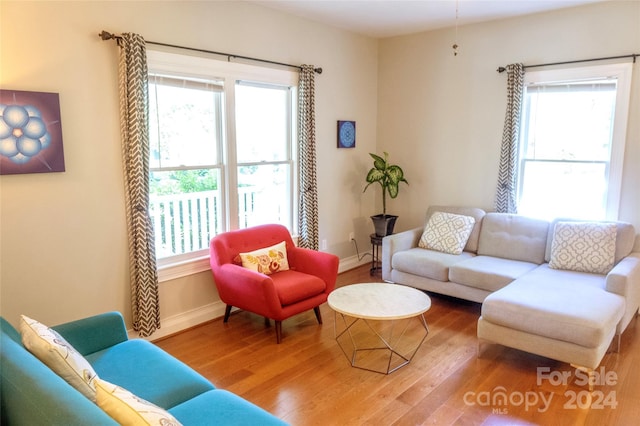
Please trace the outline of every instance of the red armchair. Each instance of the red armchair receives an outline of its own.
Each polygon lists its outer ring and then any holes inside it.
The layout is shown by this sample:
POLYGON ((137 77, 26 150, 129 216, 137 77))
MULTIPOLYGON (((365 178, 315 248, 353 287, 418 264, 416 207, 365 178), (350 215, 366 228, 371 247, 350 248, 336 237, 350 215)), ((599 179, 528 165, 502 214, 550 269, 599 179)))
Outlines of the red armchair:
POLYGON ((295 247, 287 227, 271 224, 222 233, 216 236, 210 241, 210 263, 214 281, 221 299, 227 305, 223 322, 227 323, 233 306, 265 317, 266 325, 271 318, 276 323, 276 339, 279 344, 282 338, 282 321, 301 312, 313 309, 319 324, 323 324, 319 306, 327 300, 328 295, 335 287, 339 260, 337 256, 327 253, 295 247), (267 275, 243 267, 239 257, 239 253, 245 253, 277 244, 283 241, 286 243, 286 253, 290 269, 267 275))

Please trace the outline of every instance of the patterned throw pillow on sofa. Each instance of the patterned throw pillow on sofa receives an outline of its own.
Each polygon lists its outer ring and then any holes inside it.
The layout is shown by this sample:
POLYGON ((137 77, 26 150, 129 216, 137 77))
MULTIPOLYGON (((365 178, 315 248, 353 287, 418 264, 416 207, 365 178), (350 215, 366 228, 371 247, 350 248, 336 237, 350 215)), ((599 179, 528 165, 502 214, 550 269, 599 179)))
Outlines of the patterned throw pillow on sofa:
POLYGON ((162 408, 143 399, 138 397, 129 391, 121 387, 100 379, 96 380, 97 396, 96 404, 121 425, 139 425, 162 426, 179 426, 182 424, 168 412, 162 408))
POLYGON ((286 242, 284 241, 272 246, 245 253, 239 253, 243 267, 268 275, 272 274, 279 271, 284 271, 289 269, 286 247, 286 242))
POLYGON ((475 224, 474 217, 442 212, 434 212, 428 221, 418 245, 419 247, 456 255, 461 254, 467 242, 475 224))
POLYGON ((19 326, 24 347, 57 374, 88 398, 94 401, 96 392, 94 382, 97 378, 97 374, 87 360, 70 344, 54 330, 22 314, 19 326))
POLYGON ((616 242, 616 224, 612 223, 584 222, 558 222, 554 229, 549 266, 554 269, 561 269, 606 275, 614 265, 614 261, 616 242))

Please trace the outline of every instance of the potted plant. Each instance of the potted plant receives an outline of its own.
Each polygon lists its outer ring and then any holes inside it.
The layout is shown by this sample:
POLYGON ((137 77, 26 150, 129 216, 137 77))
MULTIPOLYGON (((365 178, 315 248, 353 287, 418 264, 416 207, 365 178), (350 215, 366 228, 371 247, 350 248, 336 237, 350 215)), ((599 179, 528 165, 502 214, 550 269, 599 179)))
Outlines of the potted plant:
POLYGON ((393 200, 398 196, 400 182, 409 183, 404 177, 404 172, 400 166, 389 164, 388 159, 388 153, 384 151, 384 158, 372 153, 368 154, 374 159, 374 167, 370 169, 366 177, 367 184, 364 189, 363 192, 373 183, 377 183, 381 186, 382 192, 382 200, 383 210, 382 214, 371 216, 375 229, 376 235, 382 237, 392 234, 395 223, 398 216, 386 214, 386 199, 387 193, 393 200))

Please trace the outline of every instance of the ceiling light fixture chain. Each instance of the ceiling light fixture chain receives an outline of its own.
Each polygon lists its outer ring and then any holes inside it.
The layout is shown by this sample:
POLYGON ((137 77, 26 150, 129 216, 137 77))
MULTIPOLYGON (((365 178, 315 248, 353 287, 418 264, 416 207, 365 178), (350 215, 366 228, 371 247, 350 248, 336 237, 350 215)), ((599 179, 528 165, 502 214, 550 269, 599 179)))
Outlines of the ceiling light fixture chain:
POLYGON ((458 56, 458 49, 459 45, 457 44, 458 36, 458 28, 459 8, 459 0, 456 0, 455 19, 455 37, 453 47, 452 45, 454 56, 458 56))

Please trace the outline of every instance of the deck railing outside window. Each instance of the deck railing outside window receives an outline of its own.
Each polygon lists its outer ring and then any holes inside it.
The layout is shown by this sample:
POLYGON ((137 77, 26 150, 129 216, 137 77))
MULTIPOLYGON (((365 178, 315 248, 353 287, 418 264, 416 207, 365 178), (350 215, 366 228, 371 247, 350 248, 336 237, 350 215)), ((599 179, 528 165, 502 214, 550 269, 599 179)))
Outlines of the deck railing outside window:
MULTIPOLYGON (((200 250, 207 249, 211 238, 222 231, 221 214, 221 194, 220 190, 166 195, 150 195, 150 214, 155 231, 155 246, 157 259, 200 250)), ((239 203, 240 227, 250 226, 253 220, 256 193, 251 187, 246 188, 239 188, 239 203)))

